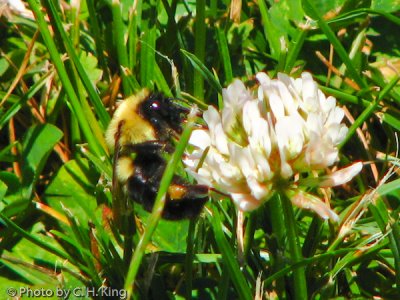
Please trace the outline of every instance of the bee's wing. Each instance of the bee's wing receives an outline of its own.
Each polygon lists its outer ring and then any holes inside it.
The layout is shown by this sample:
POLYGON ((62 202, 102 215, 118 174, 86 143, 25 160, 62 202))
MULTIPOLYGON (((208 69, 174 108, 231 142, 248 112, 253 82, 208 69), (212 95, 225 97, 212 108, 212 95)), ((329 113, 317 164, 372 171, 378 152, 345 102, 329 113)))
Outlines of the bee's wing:
POLYGON ((122 120, 118 125, 115 137, 114 153, 113 158, 114 159, 113 164, 112 192, 112 202, 113 220, 119 230, 121 234, 128 235, 132 235, 135 230, 135 222, 133 210, 133 202, 129 200, 123 186, 119 180, 117 175, 117 171, 118 161, 120 157, 121 152, 120 139, 124 122, 122 120))

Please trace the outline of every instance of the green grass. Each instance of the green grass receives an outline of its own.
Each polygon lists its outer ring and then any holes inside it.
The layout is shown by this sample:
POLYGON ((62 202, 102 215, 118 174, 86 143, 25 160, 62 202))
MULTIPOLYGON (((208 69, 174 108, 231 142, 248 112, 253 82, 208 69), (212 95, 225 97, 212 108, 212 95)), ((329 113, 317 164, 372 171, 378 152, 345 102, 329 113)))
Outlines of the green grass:
POLYGON ((398 37, 400 4, 395 0, 369 1, 242 1, 239 23, 229 19, 230 1, 174 1, 92 0, 80 1, 81 7, 71 7, 67 2, 27 0, 26 5, 34 12, 35 20, 4 13, 0 18, 0 266, 0 299, 6 298, 7 287, 53 290, 108 286, 118 290, 126 289, 133 299, 255 299, 257 281, 263 283, 262 297, 283 299, 380 298, 393 299, 400 297, 400 179, 396 173, 384 182, 379 182, 394 164, 398 169, 396 132, 400 130, 400 41, 398 37), (243 254, 239 248, 236 233, 238 221, 237 211, 229 199, 212 199, 196 221, 169 222, 159 218, 165 192, 183 153, 193 125, 189 122, 165 173, 153 214, 146 213, 138 204, 134 206, 135 215, 127 213, 118 220, 112 220, 112 156, 105 144, 104 135, 116 102, 146 87, 200 106, 221 105, 221 90, 238 77, 252 86, 257 71, 264 71, 273 76, 282 71, 297 77, 303 71, 310 71, 325 93, 336 97, 339 104, 347 108, 354 121, 347 121, 350 130, 341 147, 340 166, 359 160, 367 162, 359 176, 349 183, 332 191, 332 205, 340 217, 340 224, 330 223, 309 212, 292 207, 288 199, 273 198, 253 213, 245 215, 243 254), (329 63, 324 62, 315 54, 318 50, 329 63))

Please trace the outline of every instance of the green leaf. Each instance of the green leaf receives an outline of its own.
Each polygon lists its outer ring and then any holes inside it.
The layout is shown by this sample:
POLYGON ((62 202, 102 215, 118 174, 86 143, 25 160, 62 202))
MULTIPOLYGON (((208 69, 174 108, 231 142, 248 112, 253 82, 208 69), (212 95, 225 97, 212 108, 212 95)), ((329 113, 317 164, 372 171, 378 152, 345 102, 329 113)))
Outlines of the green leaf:
MULTIPOLYGON (((35 234, 31 234, 31 233, 23 229, 18 225, 11 220, 2 212, 0 212, 0 222, 6 225, 8 228, 16 233, 20 236, 25 238, 31 242, 50 252, 54 254, 60 258, 68 260, 73 262, 73 258, 69 257, 67 253, 59 249, 59 247, 53 245, 54 240, 50 241, 52 242, 47 241, 48 238, 39 237, 39 236, 35 234)), ((1 240, 2 244, 6 244, 7 241, 1 240)))
POLYGON ((30 199, 34 186, 45 165, 45 164, 50 153, 56 144, 64 134, 58 128, 50 124, 45 124, 43 125, 37 125, 30 128, 23 139, 22 143, 21 164, 23 192, 23 197, 26 199, 30 199))
MULTIPOLYGON (((2 201, 7 192, 8 187, 7 186, 4 182, 0 180, 0 201, 2 201)), ((1 205, 0 208, 1 210, 1 205)))
MULTIPOLYGON (((189 220, 179 221, 181 222, 173 221, 169 221, 161 219, 156 229, 152 239, 154 244, 161 250, 176 253, 184 253, 186 249, 186 237, 188 233, 189 220)), ((135 212, 140 216, 145 228, 147 225, 150 214, 145 211, 140 205, 135 205, 135 212)))
POLYGON ((96 57, 92 54, 88 52, 82 51, 80 53, 79 59, 89 78, 94 87, 98 81, 99 81, 102 75, 103 71, 97 67, 98 65, 98 61, 96 57))
POLYGON ((372 8, 378 10, 383 11, 389 13, 394 12, 398 12, 400 9, 400 1, 398 0, 375 0, 373 1, 372 2, 372 8))
MULTIPOLYGON (((10 290, 10 287, 17 290, 18 292, 21 288, 25 288, 27 287, 27 283, 18 280, 13 278, 16 275, 11 272, 7 270, 3 267, 2 272, 0 276, 0 294, 3 295, 9 295, 7 294, 10 290)), ((4 299, 13 299, 11 298, 7 298, 7 297, 4 299)))
MULTIPOLYGON (((0 172, 0 180, 6 185, 7 191, 5 195, 5 198, 3 199, 4 203, 7 203, 7 209, 9 208, 11 204, 22 200, 21 184, 19 178, 14 174, 13 173, 2 171, 4 172, 0 172)), ((26 201, 24 201, 24 206, 26 206, 26 201)), ((0 209, 1 211, 1 207, 0 205, 0 209)))
POLYGON ((378 191, 381 196, 383 196, 387 194, 389 194, 395 191, 398 191, 400 184, 400 179, 397 179, 390 182, 384 184, 378 188, 378 191))
MULTIPOLYGON (((5 292, 5 287, 12 287, 16 288, 20 287, 31 288, 32 290, 40 288, 46 288, 55 291, 57 287, 64 288, 71 287, 71 283, 75 287, 82 286, 82 282, 71 274, 79 272, 77 268, 66 261, 61 264, 59 263, 60 259, 55 255, 46 251, 45 249, 23 238, 11 251, 3 251, 0 261, 3 265, 0 277, 0 292, 5 292), (16 281, 9 282, 7 279, 14 278, 16 281), (8 282, 8 286, 3 286, 3 282, 8 282)), ((39 235, 43 230, 43 224, 37 223, 32 230, 33 234, 39 235)), ((47 236, 41 235, 41 239, 45 240, 56 247, 57 243, 55 239, 47 236)))
POLYGON ((232 82, 233 78, 232 68, 231 64, 231 60, 228 47, 227 40, 225 33, 221 28, 216 28, 216 33, 219 51, 222 62, 224 69, 225 77, 225 81, 228 83, 232 82))
POLYGON ((156 23, 157 17, 157 6, 156 1, 145 1, 143 5, 141 29, 143 33, 141 42, 140 63, 140 82, 143 87, 153 88, 153 79, 155 68, 156 61, 155 56, 157 33, 156 23))
POLYGON ((0 78, 8 69, 10 64, 9 63, 6 58, 1 58, 0 61, 0 78))
POLYGON ((96 218, 94 213, 97 206, 96 199, 94 193, 96 184, 98 180, 99 176, 95 169, 91 167, 86 159, 82 159, 78 160, 72 160, 67 163, 60 169, 55 177, 46 189, 43 199, 54 209, 64 214, 64 209, 68 209, 80 224, 87 224, 89 220, 95 220, 96 218))
MULTIPOLYGON (((57 263, 58 257, 48 252, 41 247, 23 238, 13 249, 12 252, 4 251, 1 258, 1 263, 5 264, 9 269, 18 274, 22 280, 27 281, 33 284, 47 284, 51 283, 55 286, 57 283, 56 277, 54 271, 54 267, 57 263), (37 264, 43 264, 42 268, 38 268, 37 264), (43 266, 54 265, 49 269, 43 266)), ((42 223, 36 223, 30 234, 39 236, 49 244, 51 244, 55 247, 59 246, 55 240, 47 236, 43 236, 39 233, 45 228, 42 223)))
MULTIPOLYGON (((205 63, 206 43, 206 27, 205 14, 206 0, 196 0, 196 15, 194 27, 195 33, 195 48, 194 53, 196 57, 201 63, 205 63)), ((194 88, 193 93, 194 97, 200 99, 204 99, 204 78, 199 70, 195 69, 198 70, 194 73, 193 84, 194 88)))
POLYGON ((382 120, 386 123, 388 124, 395 129, 395 130, 400 131, 400 122, 399 118, 394 115, 394 114, 398 115, 397 113, 393 111, 393 113, 389 113, 389 112, 382 113, 382 120))
POLYGON ((323 16, 329 12, 339 8, 340 7, 346 2, 345 0, 327 1, 309 0, 307 1, 302 1, 302 6, 305 13, 309 16, 316 20, 317 20, 319 16, 323 16))
POLYGON ((276 58, 277 60, 281 52, 280 41, 281 36, 274 23, 272 22, 270 14, 267 8, 266 3, 265 1, 258 1, 258 3, 263 23, 264 35, 266 40, 268 41, 272 57, 276 58))
POLYGON ((52 75, 52 72, 47 72, 46 74, 39 79, 36 83, 32 85, 29 89, 24 95, 24 96, 18 99, 8 110, 1 114, 0 119, 0 129, 4 127, 7 122, 15 115, 19 112, 21 108, 25 105, 28 100, 32 97, 45 85, 47 80, 50 75, 52 75))

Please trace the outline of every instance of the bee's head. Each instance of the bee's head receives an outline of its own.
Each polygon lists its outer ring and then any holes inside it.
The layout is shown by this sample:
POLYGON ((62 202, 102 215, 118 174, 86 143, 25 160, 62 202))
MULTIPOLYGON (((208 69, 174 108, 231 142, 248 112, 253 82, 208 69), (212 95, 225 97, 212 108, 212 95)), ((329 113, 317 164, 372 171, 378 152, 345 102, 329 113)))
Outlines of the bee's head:
POLYGON ((173 131, 179 134, 183 131, 181 125, 183 121, 184 121, 189 110, 174 103, 171 99, 166 97, 161 94, 154 93, 150 95, 146 100, 141 103, 139 109, 139 113, 154 126, 157 131, 163 133, 173 131))

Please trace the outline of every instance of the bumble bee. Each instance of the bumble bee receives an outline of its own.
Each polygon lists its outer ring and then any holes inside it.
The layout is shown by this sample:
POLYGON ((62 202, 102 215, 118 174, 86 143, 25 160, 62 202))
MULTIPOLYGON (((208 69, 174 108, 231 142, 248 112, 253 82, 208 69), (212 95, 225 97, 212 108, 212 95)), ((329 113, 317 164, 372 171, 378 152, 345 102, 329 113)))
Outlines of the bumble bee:
MULTIPOLYGON (((161 94, 151 93, 147 90, 143 90, 137 94, 126 99, 117 108, 106 132, 106 140, 109 147, 114 150, 114 176, 119 183, 123 185, 128 197, 142 205, 145 210, 152 211, 162 176, 166 167, 165 154, 171 154, 174 150, 172 139, 178 139, 182 131, 181 125, 189 111, 161 94)), ((178 175, 174 175, 166 196, 165 206, 162 215, 163 219, 176 220, 196 217, 201 211, 208 198, 208 186, 190 184, 178 175)))

